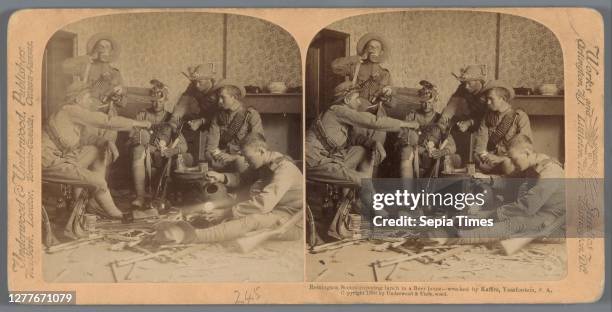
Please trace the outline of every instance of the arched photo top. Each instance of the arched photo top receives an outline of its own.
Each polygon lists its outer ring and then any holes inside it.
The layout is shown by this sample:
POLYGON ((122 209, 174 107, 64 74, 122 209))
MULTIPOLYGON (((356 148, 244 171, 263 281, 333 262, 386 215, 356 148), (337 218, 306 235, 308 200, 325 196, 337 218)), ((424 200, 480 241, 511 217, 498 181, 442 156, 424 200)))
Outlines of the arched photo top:
MULTIPOLYGON (((59 62, 58 58, 65 58, 85 55, 89 53, 88 40, 100 33, 108 34, 122 51, 110 64, 120 72, 125 85, 135 87, 149 87, 149 81, 154 78, 163 82, 168 86, 171 102, 175 102, 189 82, 182 73, 186 71, 188 67, 200 64, 214 77, 229 79, 243 86, 257 87, 261 92, 266 91, 272 82, 282 82, 289 91, 301 89, 301 58, 299 48, 293 37, 285 30, 277 25, 258 18, 234 14, 197 12, 181 12, 167 11, 111 14, 87 18, 67 25, 58 31, 49 41, 48 47, 58 48, 63 51, 50 51, 49 61, 59 62)), ((52 71, 60 68, 48 68, 52 71)))
MULTIPOLYGON (((486 67, 488 79, 504 79, 516 88, 530 88, 536 94, 544 84, 555 84, 558 90, 564 89, 563 53, 558 39, 553 32, 543 25, 531 19, 509 14, 477 11, 447 10, 413 10, 394 12, 372 13, 348 17, 330 24, 324 31, 345 34, 348 39, 345 46, 336 49, 345 56, 358 55, 357 47, 361 38, 371 34, 379 35, 386 42, 385 55, 381 62, 381 66, 389 70, 391 85, 414 88, 419 87, 418 82, 424 79, 433 83, 438 87, 440 100, 437 108, 440 110, 457 88, 458 82, 452 74, 469 65, 482 65, 486 67)), ((316 37, 311 44, 318 42, 316 37)))

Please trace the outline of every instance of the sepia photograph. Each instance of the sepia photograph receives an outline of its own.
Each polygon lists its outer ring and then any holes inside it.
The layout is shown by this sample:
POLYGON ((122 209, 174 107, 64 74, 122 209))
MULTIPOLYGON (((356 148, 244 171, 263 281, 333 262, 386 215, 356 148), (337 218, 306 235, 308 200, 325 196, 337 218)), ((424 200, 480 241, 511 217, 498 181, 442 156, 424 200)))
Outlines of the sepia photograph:
POLYGON ((303 280, 302 91, 300 51, 293 37, 279 26, 257 18, 231 14, 176 12, 154 12, 104 15, 82 19, 57 31, 46 44, 42 76, 42 189, 43 233, 43 272, 46 282, 57 282, 298 282, 303 280))
POLYGON ((6 170, 7 184, 7 286, 12 304, 120 305, 213 305, 464 304, 593 303, 601 298, 605 284, 604 19, 599 11, 586 7, 415 7, 399 8, 248 8, 55 8, 22 8, 7 14, 6 170))
POLYGON ((565 207, 564 170, 565 155, 563 54, 557 37, 543 25, 530 19, 507 14, 470 11, 410 11, 358 15, 335 22, 319 32, 309 45, 306 67, 306 121, 305 156, 307 187, 307 280, 322 282, 521 280, 559 280, 566 275, 567 258, 564 240, 565 207), (449 199, 476 196, 482 203, 451 207, 415 200, 412 209, 397 209, 375 201, 394 192, 404 195, 454 195, 449 199))

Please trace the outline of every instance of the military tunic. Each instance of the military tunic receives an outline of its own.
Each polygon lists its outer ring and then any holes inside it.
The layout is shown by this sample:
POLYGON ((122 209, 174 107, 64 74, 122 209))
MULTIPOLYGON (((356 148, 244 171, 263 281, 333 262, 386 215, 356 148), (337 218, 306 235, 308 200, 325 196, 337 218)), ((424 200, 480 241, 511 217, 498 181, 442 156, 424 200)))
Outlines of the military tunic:
POLYGON ((459 121, 473 119, 473 124, 470 128, 470 132, 478 130, 482 119, 488 110, 488 108, 482 92, 475 94, 468 92, 465 88, 465 82, 462 82, 449 100, 446 106, 441 113, 441 123, 448 125, 451 120, 454 116, 459 121))
MULTIPOLYGON (((118 69, 112 66, 108 62, 92 61, 88 55, 85 55, 65 60, 63 64, 63 71, 67 74, 79 77, 81 80, 86 82, 90 89, 91 96, 97 106, 103 105, 105 101, 108 102, 109 97, 113 92, 116 87, 123 87, 123 79, 121 74, 118 69)), ((117 132, 106 129, 89 129, 112 142, 116 142, 117 132)), ((102 109, 110 116, 118 116, 118 111, 114 105, 125 106, 128 97, 123 96, 118 103, 114 103, 107 108, 102 109)))
MULTIPOLYGON (((134 160, 143 158, 145 151, 147 151, 152 157, 152 165, 155 167, 159 167, 163 164, 161 153, 155 141, 157 139, 166 141, 166 147, 170 147, 173 133, 174 133, 173 129, 176 125, 169 126, 171 116, 167 111, 156 112, 151 109, 140 111, 136 116, 136 120, 143 121, 149 121, 151 124, 151 128, 154 134, 150 135, 149 130, 141 129, 137 129, 133 130, 130 136, 130 142, 133 146, 132 155, 134 160)), ((187 143, 183 135, 179 136, 177 145, 178 153, 183 154, 187 152, 187 143)))
MULTIPOLYGON (((71 75, 76 75, 90 87, 90 92, 93 98, 101 103, 113 90, 115 87, 119 86, 123 87, 123 79, 121 74, 117 68, 113 67, 110 63, 97 61, 91 61, 89 55, 87 55, 66 59, 62 65, 65 73, 71 75)), ((124 96, 121 104, 125 103, 126 100, 124 96)))
POLYGON ((528 115, 524 111, 520 110, 509 109, 502 113, 490 111, 486 113, 483 119, 480 123, 480 127, 476 133, 474 151, 477 156, 485 152, 490 152, 501 156, 506 155, 506 145, 510 140, 520 134, 525 135, 531 139, 533 138, 528 115), (496 129, 501 126, 504 118, 513 118, 512 123, 505 134, 502 137, 496 144, 492 144, 489 139, 496 129))
MULTIPOLYGON (((517 200, 512 203, 503 206, 498 209, 498 217, 501 219, 511 218, 515 216, 531 217, 536 216, 545 219, 562 216, 565 212, 565 175, 562 166, 555 160, 544 154, 536 154, 536 165, 531 167, 526 170, 521 175, 525 180, 519 189, 517 200)), ((498 188, 499 184, 494 186, 498 188)))
MULTIPOLYGON (((359 65, 359 70, 357 74, 356 84, 360 87, 360 96, 370 101, 382 91, 383 87, 391 85, 390 73, 389 70, 385 69, 378 63, 373 63, 366 61, 359 65)), ((353 80, 357 65, 362 61, 360 55, 353 55, 355 56, 344 57, 336 59, 332 62, 332 69, 335 74, 346 76, 349 76, 350 80, 353 80)))
POLYGON ((354 127, 391 132, 398 132, 403 125, 403 121, 387 117, 378 117, 368 112, 359 112, 345 105, 332 105, 320 118, 314 126, 306 132, 306 161, 308 178, 312 180, 340 184, 358 185, 361 181, 361 175, 355 169, 367 156, 365 146, 369 150, 374 147, 375 141, 363 135, 355 133, 354 127))
POLYGON ((229 163, 219 161, 214 157, 213 152, 218 149, 222 153, 233 155, 238 155, 240 151, 240 143, 242 139, 251 134, 258 133, 264 136, 264 131, 261 118, 258 112, 251 108, 241 108, 235 111, 223 110, 217 113, 211 122, 206 137, 206 153, 207 157, 211 162, 211 166, 216 169, 229 169, 228 166, 235 165, 234 170, 243 171, 247 168, 243 157, 239 156, 236 161, 229 163))
MULTIPOLYGON (((259 230, 271 228, 278 226, 295 214, 301 214, 303 206, 303 177, 300 171, 289 158, 278 152, 272 152, 272 161, 258 169, 251 169, 241 174, 225 173, 229 186, 250 185, 250 195, 248 199, 240 202, 232 207, 232 219, 209 228, 196 231, 200 242, 226 241, 240 237, 249 232, 259 230)), ((297 239, 301 237, 303 231, 301 227, 302 222, 297 222, 295 228, 283 239, 297 239)))

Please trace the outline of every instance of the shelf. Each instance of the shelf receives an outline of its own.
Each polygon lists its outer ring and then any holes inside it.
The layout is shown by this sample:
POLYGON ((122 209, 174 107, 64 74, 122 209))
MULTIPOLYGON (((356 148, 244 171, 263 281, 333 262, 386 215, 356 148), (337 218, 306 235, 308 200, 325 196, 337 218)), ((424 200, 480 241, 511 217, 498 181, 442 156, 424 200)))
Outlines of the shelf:
POLYGON ((255 108, 260 114, 302 114, 302 93, 286 93, 280 94, 260 93, 258 94, 247 94, 243 100, 245 105, 255 108))
POLYGON ((516 96, 511 102, 514 109, 519 108, 525 111, 530 116, 564 116, 564 96, 557 95, 553 96, 532 95, 530 96, 516 96))

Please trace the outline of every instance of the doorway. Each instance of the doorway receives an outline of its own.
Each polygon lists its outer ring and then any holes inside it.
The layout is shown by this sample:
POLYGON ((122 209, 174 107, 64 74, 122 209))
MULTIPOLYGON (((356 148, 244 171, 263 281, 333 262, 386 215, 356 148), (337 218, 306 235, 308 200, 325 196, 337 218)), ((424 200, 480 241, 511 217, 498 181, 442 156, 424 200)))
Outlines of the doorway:
POLYGON ((67 87, 72 81, 71 75, 65 74, 62 69, 62 65, 63 61, 76 55, 77 51, 77 34, 64 31, 57 31, 49 40, 45 49, 43 57, 42 72, 42 119, 44 124, 50 114, 63 104, 65 96, 65 91, 67 87))
POLYGON ((331 64, 334 59, 347 56, 349 54, 350 40, 350 34, 328 29, 322 29, 315 37, 309 47, 307 54, 305 90, 306 88, 306 125, 308 126, 311 120, 317 116, 326 109, 333 99, 334 89, 338 84, 345 80, 345 77, 337 75, 332 72, 331 64))

